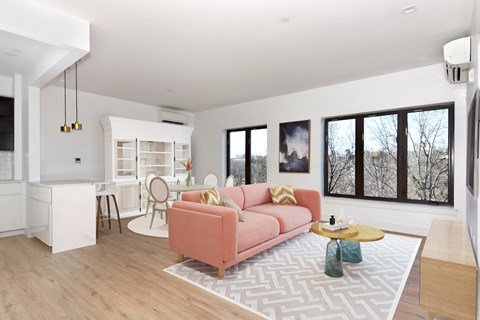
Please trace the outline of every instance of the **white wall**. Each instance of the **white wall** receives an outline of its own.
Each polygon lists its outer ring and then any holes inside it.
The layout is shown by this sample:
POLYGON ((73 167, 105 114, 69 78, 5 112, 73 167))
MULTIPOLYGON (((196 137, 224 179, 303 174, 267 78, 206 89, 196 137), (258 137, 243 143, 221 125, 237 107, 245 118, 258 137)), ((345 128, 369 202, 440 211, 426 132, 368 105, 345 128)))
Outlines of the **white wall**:
MULTIPOLYGON (((83 92, 79 91, 79 120, 83 125, 83 130, 79 131, 72 130, 69 134, 60 132, 60 127, 64 121, 64 96, 63 87, 49 86, 41 90, 41 127, 40 131, 41 161, 40 176, 41 180, 88 179, 102 181, 104 177, 104 137, 100 119, 106 116, 111 116, 157 122, 159 110, 166 110, 158 107, 83 92), (81 157, 82 164, 74 164, 74 157, 81 157)), ((67 89, 67 124, 71 125, 75 118, 75 92, 67 89)))
POLYGON ((195 130, 193 134, 194 173, 195 177, 202 177, 208 172, 215 172, 225 178, 225 129, 267 124, 268 128, 268 180, 278 184, 290 184, 296 187, 322 190, 323 144, 323 118, 355 113, 389 109, 444 102, 455 101, 455 208, 442 208, 414 205, 396 204, 357 200, 347 200, 328 197, 323 198, 323 215, 337 214, 342 210, 359 222, 369 223, 386 229, 421 234, 426 234, 432 218, 439 217, 450 219, 465 219, 465 164, 466 130, 465 85, 451 85, 446 81, 441 64, 340 84, 226 107, 195 114, 195 130), (279 134, 278 136, 278 123, 311 119, 310 174, 291 174, 279 173, 278 166, 279 134))

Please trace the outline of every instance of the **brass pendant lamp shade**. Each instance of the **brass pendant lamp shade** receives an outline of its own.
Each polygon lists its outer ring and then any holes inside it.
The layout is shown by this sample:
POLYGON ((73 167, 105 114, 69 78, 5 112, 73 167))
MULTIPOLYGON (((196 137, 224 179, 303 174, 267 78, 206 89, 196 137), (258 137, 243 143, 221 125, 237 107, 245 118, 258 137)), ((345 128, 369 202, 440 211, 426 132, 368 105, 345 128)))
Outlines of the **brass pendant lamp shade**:
POLYGON ((70 128, 66 123, 66 107, 67 103, 66 98, 66 70, 64 70, 64 125, 60 127, 60 131, 63 132, 67 133, 70 132, 70 128))
POLYGON ((79 62, 75 62, 75 101, 76 115, 75 122, 71 125, 73 130, 82 130, 82 124, 78 122, 78 86, 77 67, 77 63, 79 62))

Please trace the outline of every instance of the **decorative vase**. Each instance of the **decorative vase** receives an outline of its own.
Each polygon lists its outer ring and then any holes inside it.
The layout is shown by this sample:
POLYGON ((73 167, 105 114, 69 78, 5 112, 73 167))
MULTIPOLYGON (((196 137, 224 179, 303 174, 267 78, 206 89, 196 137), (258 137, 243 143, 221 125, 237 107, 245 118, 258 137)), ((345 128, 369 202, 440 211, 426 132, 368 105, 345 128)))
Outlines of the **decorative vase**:
POLYGON ((189 170, 187 173, 187 176, 185 180, 185 184, 187 187, 191 187, 192 183, 192 180, 191 175, 189 170))

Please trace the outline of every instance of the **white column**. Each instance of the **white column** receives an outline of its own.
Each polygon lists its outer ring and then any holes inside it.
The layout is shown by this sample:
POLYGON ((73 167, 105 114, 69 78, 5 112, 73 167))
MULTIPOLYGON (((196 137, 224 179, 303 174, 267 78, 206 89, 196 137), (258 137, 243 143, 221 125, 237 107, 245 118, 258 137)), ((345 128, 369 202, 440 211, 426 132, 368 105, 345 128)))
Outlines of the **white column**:
POLYGON ((23 99, 22 92, 22 76, 19 74, 15 74, 14 79, 14 119, 14 180, 21 180, 23 177, 23 142, 22 119, 23 115, 22 108, 23 99))

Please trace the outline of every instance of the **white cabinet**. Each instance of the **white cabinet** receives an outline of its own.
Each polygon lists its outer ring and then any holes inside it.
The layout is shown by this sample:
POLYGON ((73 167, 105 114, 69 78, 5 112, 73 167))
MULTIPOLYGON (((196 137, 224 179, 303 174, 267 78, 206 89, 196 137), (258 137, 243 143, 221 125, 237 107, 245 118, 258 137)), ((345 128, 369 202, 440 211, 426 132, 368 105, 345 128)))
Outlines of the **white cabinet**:
POLYGON ((28 233, 36 237, 46 244, 52 247, 52 253, 56 253, 96 244, 96 221, 95 188, 93 182, 79 181, 53 181, 49 182, 30 182, 27 186, 27 198, 26 225, 28 233))
POLYGON ((185 165, 191 156, 190 143, 187 143, 175 142, 175 176, 177 177, 182 176, 186 176, 186 173, 187 174, 185 165))
MULTIPOLYGON (((105 148, 105 180, 117 182, 120 188, 119 201, 120 212, 131 212, 131 215, 140 213, 146 204, 146 192, 144 188, 144 180, 147 174, 151 172, 162 177, 169 182, 183 181, 187 175, 183 164, 191 157, 191 136, 194 128, 186 126, 164 123, 143 121, 112 117, 105 117, 101 121, 104 130, 105 148)), ((128 215, 123 213, 123 217, 128 215)))
POLYGON ((24 220, 24 185, 22 181, 2 181, 0 184, 0 236, 5 235, 22 234, 25 225, 24 220))
POLYGON ((105 181, 143 180, 149 172, 169 179, 186 177, 186 173, 181 162, 185 162, 190 156, 191 150, 191 136, 194 128, 186 126, 164 123, 143 121, 112 117, 104 117, 101 121, 104 130, 105 148, 105 181))
POLYGON ((139 183, 132 183, 130 184, 120 184, 119 187, 120 192, 118 202, 120 212, 139 210, 140 206, 140 196, 139 198, 140 191, 140 187, 139 183))
POLYGON ((115 141, 115 179, 128 178, 136 178, 137 174, 137 147, 136 149, 137 141, 135 140, 123 140, 119 139, 115 141))

